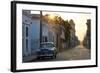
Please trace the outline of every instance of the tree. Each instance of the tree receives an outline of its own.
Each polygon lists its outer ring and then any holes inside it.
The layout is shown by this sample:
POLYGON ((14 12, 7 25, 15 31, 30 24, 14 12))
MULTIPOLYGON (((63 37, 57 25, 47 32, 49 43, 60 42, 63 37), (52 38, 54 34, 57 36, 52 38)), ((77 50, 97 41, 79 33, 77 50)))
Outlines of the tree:
POLYGON ((71 26, 68 21, 67 19, 66 22, 65 20, 63 25, 65 29, 65 40, 69 48, 70 37, 70 34, 71 26))
POLYGON ((59 36, 61 31, 60 26, 63 26, 65 30, 64 29, 65 37, 65 41, 67 45, 69 45, 70 37, 70 31, 72 28, 67 19, 66 21, 61 18, 61 16, 55 16, 54 19, 50 19, 49 16, 49 14, 47 14, 43 17, 45 21, 51 24, 56 25, 57 28, 55 28, 58 32, 58 34, 59 36))

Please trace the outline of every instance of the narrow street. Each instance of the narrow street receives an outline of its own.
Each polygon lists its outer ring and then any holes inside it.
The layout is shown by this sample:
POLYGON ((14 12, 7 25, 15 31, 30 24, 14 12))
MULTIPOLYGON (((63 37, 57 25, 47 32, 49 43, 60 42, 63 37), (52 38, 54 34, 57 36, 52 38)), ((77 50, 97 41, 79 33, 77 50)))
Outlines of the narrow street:
POLYGON ((90 59, 91 55, 90 57, 90 50, 85 48, 84 46, 80 45, 78 46, 77 46, 74 48, 65 50, 65 51, 58 53, 56 58, 54 59, 49 58, 41 59, 37 59, 29 61, 30 62, 36 62, 49 61, 56 61, 69 60, 81 60, 90 59))
POLYGON ((90 51, 91 50, 87 49, 81 45, 80 45, 76 47, 65 51, 58 54, 57 56, 57 60, 79 60, 90 59, 91 55, 90 57, 90 51))

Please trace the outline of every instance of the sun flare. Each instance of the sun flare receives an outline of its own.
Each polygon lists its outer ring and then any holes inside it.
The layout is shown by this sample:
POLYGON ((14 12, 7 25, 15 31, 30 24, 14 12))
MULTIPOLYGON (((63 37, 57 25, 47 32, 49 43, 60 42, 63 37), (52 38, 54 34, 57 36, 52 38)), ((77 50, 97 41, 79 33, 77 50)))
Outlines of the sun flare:
POLYGON ((54 14, 50 14, 49 17, 50 19, 54 19, 55 17, 55 15, 54 14))

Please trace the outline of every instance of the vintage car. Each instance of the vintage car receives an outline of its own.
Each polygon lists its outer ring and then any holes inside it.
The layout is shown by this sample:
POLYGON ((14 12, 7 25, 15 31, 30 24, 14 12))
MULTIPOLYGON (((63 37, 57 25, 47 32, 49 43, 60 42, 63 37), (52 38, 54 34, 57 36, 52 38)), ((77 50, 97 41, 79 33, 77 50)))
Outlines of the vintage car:
POLYGON ((40 44, 40 47, 37 52, 37 58, 43 58, 47 57, 56 58, 57 53, 57 49, 54 44, 53 42, 44 42, 40 44))

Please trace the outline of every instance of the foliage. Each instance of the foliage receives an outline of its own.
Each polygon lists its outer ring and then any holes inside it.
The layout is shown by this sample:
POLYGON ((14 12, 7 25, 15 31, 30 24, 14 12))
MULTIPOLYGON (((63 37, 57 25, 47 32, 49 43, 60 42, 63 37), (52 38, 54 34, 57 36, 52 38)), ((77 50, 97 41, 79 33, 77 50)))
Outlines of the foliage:
POLYGON ((43 17, 43 21, 44 20, 49 23, 51 24, 55 24, 61 26, 63 26, 65 30, 64 29, 65 37, 65 41, 67 42, 70 38, 70 32, 71 26, 68 21, 67 19, 66 21, 64 20, 59 16, 55 16, 54 19, 50 19, 49 16, 49 14, 47 14, 43 17))

